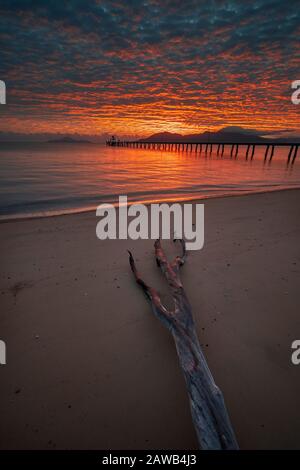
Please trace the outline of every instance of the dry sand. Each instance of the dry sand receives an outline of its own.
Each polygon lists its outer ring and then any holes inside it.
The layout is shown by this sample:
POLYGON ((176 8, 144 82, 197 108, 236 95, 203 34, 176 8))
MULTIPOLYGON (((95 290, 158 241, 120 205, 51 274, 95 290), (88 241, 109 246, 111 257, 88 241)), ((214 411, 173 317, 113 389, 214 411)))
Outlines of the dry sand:
MULTIPOLYGON (((7 343, 7 365, 0 367, 0 448, 125 449, 192 449, 197 447, 185 388, 171 336, 152 314, 148 303, 134 282, 128 264, 127 247, 134 252, 140 270, 147 281, 161 290, 165 300, 166 286, 154 260, 152 241, 99 241, 95 235, 96 218, 94 212, 76 215, 5 223, 0 225, 1 260, 1 291, 0 338, 7 343)), ((287 191, 205 201, 205 245, 203 250, 190 253, 188 261, 182 270, 182 279, 191 302, 200 340, 216 382, 222 389, 233 425, 241 448, 300 448, 300 366, 291 365, 291 342, 300 338, 300 191, 287 191)))

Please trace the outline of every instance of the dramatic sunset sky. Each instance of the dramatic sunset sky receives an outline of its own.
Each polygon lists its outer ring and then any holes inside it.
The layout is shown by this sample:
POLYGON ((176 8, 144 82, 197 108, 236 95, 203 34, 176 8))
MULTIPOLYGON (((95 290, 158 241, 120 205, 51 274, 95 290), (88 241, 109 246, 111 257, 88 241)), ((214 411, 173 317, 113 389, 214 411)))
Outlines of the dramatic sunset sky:
POLYGON ((135 137, 162 131, 188 133, 215 130, 227 126, 241 126, 249 128, 300 131, 300 107, 291 104, 291 82, 300 78, 300 6, 298 1, 289 2, 281 0, 207 1, 120 0, 112 1, 83 0, 57 1, 0 0, 1 51, 0 78, 7 83, 7 104, 0 107, 2 133, 59 133, 99 135, 107 133, 135 137))

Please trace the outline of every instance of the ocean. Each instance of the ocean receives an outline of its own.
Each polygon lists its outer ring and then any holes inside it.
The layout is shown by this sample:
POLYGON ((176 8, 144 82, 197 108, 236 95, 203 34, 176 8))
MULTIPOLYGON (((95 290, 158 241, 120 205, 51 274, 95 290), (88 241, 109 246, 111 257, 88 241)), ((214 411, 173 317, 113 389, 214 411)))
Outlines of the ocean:
POLYGON ((46 216, 91 210, 104 202, 117 203, 119 195, 127 195, 129 201, 142 203, 198 199, 300 187, 300 156, 293 165, 286 165, 288 148, 276 148, 272 163, 264 162, 264 147, 256 147, 254 160, 245 160, 246 146, 240 146, 238 159, 230 158, 230 146, 226 147, 224 157, 217 156, 215 151, 210 155, 181 151, 164 151, 115 147, 107 147, 101 144, 67 143, 0 143, 0 220, 24 217, 46 216))

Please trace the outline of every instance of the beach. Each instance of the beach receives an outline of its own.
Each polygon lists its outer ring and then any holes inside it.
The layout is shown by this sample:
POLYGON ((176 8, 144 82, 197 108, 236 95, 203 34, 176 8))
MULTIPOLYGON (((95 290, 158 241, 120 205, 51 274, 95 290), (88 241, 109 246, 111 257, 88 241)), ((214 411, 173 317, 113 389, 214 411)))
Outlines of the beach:
MULTIPOLYGON (((1 366, 0 407, 0 449, 196 449, 197 445, 184 381, 171 335, 151 312, 150 306, 143 293, 135 283, 129 267, 127 249, 133 252, 138 268, 147 282, 161 292, 163 300, 170 304, 166 285, 154 259, 153 240, 99 240, 96 236, 97 219, 94 211, 78 214, 13 221, 0 224, 1 268, 1 294, 0 339, 5 341, 7 348, 7 364, 1 366)), ((300 247, 300 190, 288 190, 250 195, 209 199, 200 202, 205 203, 205 241, 203 250, 189 252, 181 277, 191 304, 200 342, 217 385, 221 388, 239 444, 242 449, 277 449, 300 448, 299 424, 300 420, 300 367, 291 363, 291 343, 300 337, 300 247)), ((170 255, 176 253, 176 248, 166 240, 163 245, 170 255)))

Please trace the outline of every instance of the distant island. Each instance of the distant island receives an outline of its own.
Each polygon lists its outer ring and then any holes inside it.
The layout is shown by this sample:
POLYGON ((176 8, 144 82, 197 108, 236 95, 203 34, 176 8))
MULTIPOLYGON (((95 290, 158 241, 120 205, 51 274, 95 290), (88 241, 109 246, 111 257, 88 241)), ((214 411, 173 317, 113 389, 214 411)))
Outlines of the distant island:
POLYGON ((61 138, 49 140, 46 142, 51 143, 77 143, 75 144, 82 143, 92 143, 91 141, 82 139, 78 140, 74 139, 70 137, 63 137, 61 138))

